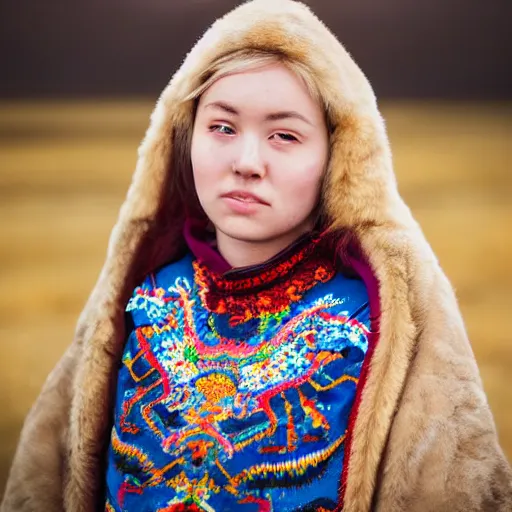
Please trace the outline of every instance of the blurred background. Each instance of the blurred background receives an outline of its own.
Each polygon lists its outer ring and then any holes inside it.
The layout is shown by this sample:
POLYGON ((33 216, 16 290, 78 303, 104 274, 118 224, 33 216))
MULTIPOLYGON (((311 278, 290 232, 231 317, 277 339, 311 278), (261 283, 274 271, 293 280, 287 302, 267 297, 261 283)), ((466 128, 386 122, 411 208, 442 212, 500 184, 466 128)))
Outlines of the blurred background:
MULTIPOLYGON (((45 378, 73 337, 75 322, 100 271, 110 233, 134 170, 137 147, 147 127, 150 113, 159 94, 192 45, 213 20, 241 2, 230 0, 90 0, 0 1, 0 497, 23 420, 45 378)), ((421 225, 457 292, 505 453, 512 459, 512 120, 512 43, 510 34, 511 0, 421 0, 353 1, 309 0, 309 4, 346 46, 372 82, 388 125, 400 190, 421 225)))

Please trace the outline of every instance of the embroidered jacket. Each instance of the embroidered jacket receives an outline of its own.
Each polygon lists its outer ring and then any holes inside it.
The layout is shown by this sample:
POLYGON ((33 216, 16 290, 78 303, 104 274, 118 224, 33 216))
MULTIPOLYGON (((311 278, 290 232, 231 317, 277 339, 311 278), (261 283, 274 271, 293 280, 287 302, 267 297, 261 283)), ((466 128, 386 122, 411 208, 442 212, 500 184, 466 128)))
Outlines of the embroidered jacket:
POLYGON ((220 275, 189 255, 151 275, 135 291, 127 306, 134 324, 121 361, 107 475, 107 510, 136 510, 169 511, 188 510, 261 511, 335 510, 339 503, 345 441, 360 374, 368 348, 369 304, 364 282, 338 274, 331 261, 319 254, 317 242, 307 238, 268 264, 220 275))

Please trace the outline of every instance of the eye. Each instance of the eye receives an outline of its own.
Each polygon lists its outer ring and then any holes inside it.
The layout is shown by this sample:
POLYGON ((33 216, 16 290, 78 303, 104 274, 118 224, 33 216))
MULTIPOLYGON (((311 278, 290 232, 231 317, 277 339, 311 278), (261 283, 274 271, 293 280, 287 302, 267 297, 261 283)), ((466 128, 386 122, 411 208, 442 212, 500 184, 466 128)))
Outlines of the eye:
POLYGON ((276 140, 287 142, 295 142, 299 140, 296 137, 291 134, 282 132, 280 132, 275 134, 271 137, 276 137, 275 141, 276 140))
POLYGON ((227 135, 232 135, 234 134, 234 130, 230 127, 226 125, 220 124, 216 124, 218 125, 211 125, 208 129, 212 132, 216 132, 227 135))

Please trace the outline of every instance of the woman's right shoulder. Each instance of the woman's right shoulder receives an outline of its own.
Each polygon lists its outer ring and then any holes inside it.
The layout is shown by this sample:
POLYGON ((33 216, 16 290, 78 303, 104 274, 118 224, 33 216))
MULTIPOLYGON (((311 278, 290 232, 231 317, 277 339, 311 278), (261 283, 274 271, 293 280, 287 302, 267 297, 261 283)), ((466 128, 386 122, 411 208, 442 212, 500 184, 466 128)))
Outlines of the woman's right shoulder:
POLYGON ((193 277, 193 268, 192 264, 194 259, 190 253, 188 253, 180 259, 164 264, 145 276, 142 282, 137 285, 133 292, 132 296, 137 293, 137 291, 141 289, 145 290, 159 288, 166 288, 174 284, 177 279, 193 277))
POLYGON ((126 308, 126 312, 132 316, 136 326, 152 323, 165 313, 168 301, 168 297, 176 285, 188 281, 193 281, 194 270, 192 264, 194 259, 192 255, 188 254, 180 259, 166 264, 145 276, 145 278, 135 287, 127 304, 126 308))

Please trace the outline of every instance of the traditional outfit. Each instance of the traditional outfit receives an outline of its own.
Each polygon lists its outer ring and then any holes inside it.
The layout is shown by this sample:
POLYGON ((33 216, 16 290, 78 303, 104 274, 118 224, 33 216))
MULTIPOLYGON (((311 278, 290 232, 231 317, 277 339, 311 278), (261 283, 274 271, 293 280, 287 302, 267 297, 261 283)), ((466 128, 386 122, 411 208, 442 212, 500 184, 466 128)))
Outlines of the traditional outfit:
POLYGON ((107 473, 107 510, 194 510, 251 511, 335 510, 339 500, 348 425, 369 344, 370 308, 364 281, 340 274, 319 241, 305 236, 268 263, 218 274, 203 260, 189 255, 150 274, 135 291, 127 306, 133 324, 125 349, 117 386, 117 399, 107 473))
POLYGON ((140 152, 134 179, 110 241, 106 264, 78 323, 75 339, 51 375, 26 420, 0 511, 90 512, 96 510, 355 511, 512 511, 512 472, 498 444, 494 424, 454 294, 416 222, 397 192, 388 140, 372 89, 362 72, 327 28, 304 5, 288 0, 253 0, 218 20, 195 46, 160 97, 140 152), (229 270, 219 256, 206 257, 208 244, 187 230, 184 197, 170 182, 194 119, 193 101, 185 98, 204 81, 204 69, 217 58, 247 48, 282 54, 308 68, 317 79, 333 126, 330 160, 322 194, 329 235, 305 237, 262 266, 229 270))

